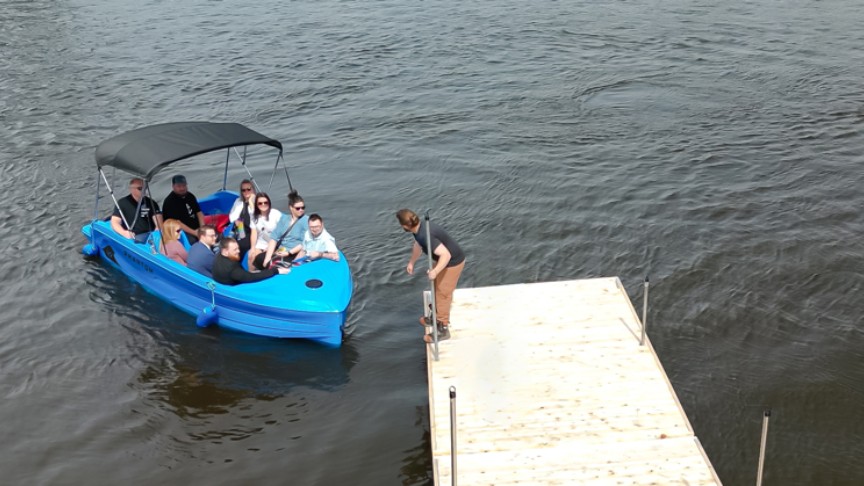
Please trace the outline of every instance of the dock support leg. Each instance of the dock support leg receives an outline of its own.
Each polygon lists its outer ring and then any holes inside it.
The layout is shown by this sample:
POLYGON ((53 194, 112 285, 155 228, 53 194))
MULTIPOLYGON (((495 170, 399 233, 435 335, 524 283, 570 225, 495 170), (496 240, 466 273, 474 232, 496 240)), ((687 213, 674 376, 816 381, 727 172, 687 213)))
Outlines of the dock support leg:
MULTIPOLYGON (((435 297, 435 279, 430 280, 431 292, 432 328, 433 326, 433 355, 434 361, 439 361, 438 336, 437 313, 435 297)), ((433 255, 431 246, 430 223, 429 211, 427 210, 425 217, 425 228, 427 248, 427 253, 429 270, 433 270, 434 266, 432 255, 433 255)))
POLYGON ((762 482, 764 467, 765 452, 767 441, 767 435, 770 415, 772 410, 768 409, 764 411, 763 418, 761 439, 760 446, 759 462, 758 463, 757 480, 756 485, 761 486, 762 482))
POLYGON ((648 295, 649 285, 649 279, 646 275, 644 282, 643 308, 642 317, 642 329, 640 342, 640 346, 644 344, 646 336, 647 320, 648 295))
POLYGON ((452 385, 449 389, 450 401, 450 415, 451 437, 451 482, 452 486, 457 486, 457 435, 456 412, 456 388, 452 385))

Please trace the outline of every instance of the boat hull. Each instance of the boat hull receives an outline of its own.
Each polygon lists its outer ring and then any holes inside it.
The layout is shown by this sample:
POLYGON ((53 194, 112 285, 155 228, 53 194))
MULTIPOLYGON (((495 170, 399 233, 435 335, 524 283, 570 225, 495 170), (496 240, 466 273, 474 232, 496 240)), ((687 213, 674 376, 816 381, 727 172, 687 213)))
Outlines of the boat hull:
POLYGON ((156 251, 152 243, 136 243, 115 233, 107 221, 95 221, 81 228, 101 259, 120 271, 152 293, 193 316, 198 316, 210 309, 215 300, 216 321, 221 327, 268 337, 310 339, 332 347, 341 346, 343 330, 353 289, 353 284, 347 262, 342 254, 340 262, 318 261, 296 266, 288 275, 279 275, 260 282, 232 286, 220 284, 169 259, 156 251))

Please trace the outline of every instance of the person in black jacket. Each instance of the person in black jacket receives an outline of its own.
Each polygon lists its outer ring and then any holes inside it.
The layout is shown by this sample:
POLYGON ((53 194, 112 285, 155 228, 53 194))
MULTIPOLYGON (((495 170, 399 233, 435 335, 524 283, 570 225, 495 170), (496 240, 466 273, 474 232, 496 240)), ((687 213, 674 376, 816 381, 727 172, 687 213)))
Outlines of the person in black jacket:
POLYGON ((193 193, 189 192, 186 178, 182 175, 175 175, 172 179, 172 192, 165 198, 162 208, 162 212, 164 220, 175 219, 179 221, 182 231, 186 233, 189 243, 194 244, 197 240, 197 229, 205 224, 204 216, 196 197, 193 193))
POLYGON ((286 274, 291 270, 287 268, 269 268, 257 273, 251 273, 242 268, 240 261, 240 251, 238 243, 234 238, 227 237, 222 239, 220 246, 220 252, 215 258, 212 271, 213 277, 216 281, 223 284, 232 285, 261 281, 279 274, 286 274))

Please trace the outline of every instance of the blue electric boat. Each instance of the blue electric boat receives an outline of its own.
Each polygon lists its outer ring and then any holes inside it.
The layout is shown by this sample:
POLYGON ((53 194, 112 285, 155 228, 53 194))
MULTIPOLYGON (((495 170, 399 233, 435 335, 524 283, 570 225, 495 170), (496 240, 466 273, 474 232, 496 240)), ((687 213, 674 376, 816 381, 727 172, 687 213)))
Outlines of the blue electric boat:
MULTIPOLYGON (((281 165, 292 188, 287 169, 284 165, 282 144, 237 123, 179 122, 155 125, 133 130, 104 141, 95 150, 98 173, 94 219, 81 229, 90 242, 82 249, 86 255, 99 257, 162 299, 195 316, 200 327, 214 323, 226 328, 269 337, 310 339, 333 347, 341 345, 347 310, 353 291, 353 282, 347 260, 342 253, 338 262, 322 259, 292 267, 291 272, 254 283, 223 285, 172 260, 156 250, 160 245, 160 231, 153 231, 144 243, 126 238, 112 230, 110 218, 99 217, 99 186, 104 182, 116 207, 118 202, 108 178, 104 169, 112 167, 144 180, 143 194, 150 197, 149 184, 155 174, 174 163, 199 155, 220 150, 228 150, 222 189, 199 200, 202 211, 207 216, 227 215, 238 194, 225 188, 232 150, 254 183, 246 162, 246 146, 265 145, 278 151, 270 184, 281 165)), ((189 248, 184 235, 180 240, 189 248)))

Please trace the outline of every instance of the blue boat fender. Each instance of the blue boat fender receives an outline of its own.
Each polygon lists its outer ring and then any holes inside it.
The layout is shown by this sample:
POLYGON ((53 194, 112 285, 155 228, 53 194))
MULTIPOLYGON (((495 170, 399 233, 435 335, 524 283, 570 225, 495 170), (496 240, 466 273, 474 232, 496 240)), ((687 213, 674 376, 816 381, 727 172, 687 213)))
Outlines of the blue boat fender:
POLYGON ((214 306, 208 306, 203 309, 196 317, 196 325, 201 328, 205 328, 210 326, 218 322, 218 309, 214 306))
POLYGON ((205 328, 218 322, 218 310, 215 304, 215 283, 208 281, 207 286, 211 293, 211 305, 203 309, 196 317, 196 325, 201 328, 205 328))
POLYGON ((97 256, 99 254, 99 250, 98 246, 93 243, 89 243, 84 245, 82 249, 82 253, 86 256, 91 257, 97 256))

